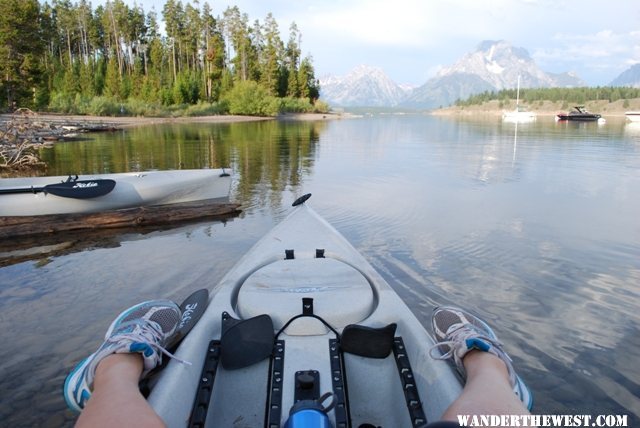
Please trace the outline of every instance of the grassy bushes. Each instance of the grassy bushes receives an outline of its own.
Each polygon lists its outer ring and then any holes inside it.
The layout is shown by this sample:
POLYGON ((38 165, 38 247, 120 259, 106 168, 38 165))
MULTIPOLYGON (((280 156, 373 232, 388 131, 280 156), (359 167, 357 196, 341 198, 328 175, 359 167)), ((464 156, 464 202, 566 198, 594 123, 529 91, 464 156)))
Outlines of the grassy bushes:
POLYGON ((229 113, 236 115, 263 116, 275 116, 278 112, 278 102, 277 98, 270 96, 267 90, 254 81, 242 81, 236 83, 232 89, 222 99, 228 103, 229 113))
POLYGON ((274 116, 284 113, 309 113, 313 112, 324 113, 329 112, 329 107, 326 103, 318 101, 313 105, 306 99, 286 97, 282 98, 271 96, 266 89, 252 81, 238 82, 218 103, 199 102, 195 104, 176 104, 167 106, 159 103, 153 103, 131 98, 124 101, 119 101, 112 97, 100 96, 89 98, 78 95, 73 97, 60 93, 54 93, 50 100, 49 110, 62 113, 73 114, 105 116, 123 116, 168 117, 219 115, 227 114, 257 116, 274 116))

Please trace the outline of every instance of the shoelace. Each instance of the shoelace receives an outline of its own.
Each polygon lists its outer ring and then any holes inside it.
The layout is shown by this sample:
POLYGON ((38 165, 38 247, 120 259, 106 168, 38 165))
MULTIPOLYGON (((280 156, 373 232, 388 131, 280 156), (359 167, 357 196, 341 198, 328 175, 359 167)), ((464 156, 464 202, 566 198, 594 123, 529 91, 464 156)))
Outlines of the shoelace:
MULTIPOLYGON (((429 349, 429 354, 432 359, 445 360, 452 357, 457 358, 455 351, 462 345, 466 350, 466 343, 467 339, 480 339, 495 348, 501 347, 502 343, 499 341, 484 334, 472 325, 461 323, 451 324, 444 336, 449 339, 438 343, 437 343, 429 349), (437 350, 445 346, 449 346, 449 350, 441 355, 434 355, 432 351, 437 350)), ((510 359, 505 353, 506 357, 510 359)))
POLYGON ((179 358, 160 345, 160 343, 163 339, 164 333, 159 324, 153 321, 148 321, 144 322, 137 320, 133 322, 138 328, 134 328, 132 332, 121 333, 112 335, 107 341, 111 343, 116 343, 122 339, 131 340, 137 342, 146 343, 159 354, 161 353, 181 363, 188 365, 192 365, 192 363, 188 361, 179 358))
POLYGON ((508 354, 502 350, 502 343, 498 340, 488 336, 471 324, 463 323, 458 323, 450 325, 445 335, 448 340, 437 343, 430 348, 428 352, 430 357, 437 360, 445 360, 453 357, 457 365, 460 369, 464 370, 461 357, 455 351, 461 348, 468 351, 466 339, 479 339, 489 344, 491 350, 487 350, 499 358, 506 364, 511 386, 515 385, 516 381, 515 372, 513 368, 512 361, 508 354), (448 346, 449 350, 443 354, 434 356, 433 351, 437 349, 439 352, 442 346, 448 346))

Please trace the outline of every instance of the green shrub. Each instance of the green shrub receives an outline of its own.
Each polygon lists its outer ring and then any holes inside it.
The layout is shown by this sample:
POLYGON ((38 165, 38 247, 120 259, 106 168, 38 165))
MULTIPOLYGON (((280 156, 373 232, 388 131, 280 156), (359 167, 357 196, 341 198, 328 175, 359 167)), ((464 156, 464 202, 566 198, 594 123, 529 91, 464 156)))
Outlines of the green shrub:
POLYGON ((93 98, 83 96, 79 93, 76 93, 73 103, 73 109, 74 113, 81 114, 87 114, 90 107, 91 99, 93 98))
POLYGON ((279 110, 279 102, 277 98, 269 95, 267 90, 254 81, 243 81, 236 83, 232 89, 224 96, 224 101, 228 103, 229 113, 239 115, 262 116, 276 116, 279 110))
POLYGON ((50 94, 46 88, 40 87, 36 89, 35 96, 35 108, 38 110, 42 110, 47 108, 51 100, 50 94))
POLYGON ((121 103, 110 97, 102 96, 92 98, 86 113, 93 115, 102 116, 114 116, 119 115, 122 105, 121 103))
POLYGON ((318 100, 314 103, 313 108, 313 112, 318 113, 327 113, 331 110, 329 104, 323 101, 318 100))
POLYGON ((287 97, 279 99, 279 113, 307 113, 313 111, 313 107, 307 99, 287 97))
POLYGON ((185 111, 188 109, 189 105, 190 104, 186 104, 182 103, 184 104, 174 104, 167 106, 166 107, 167 116, 174 117, 182 117, 185 115, 185 111))
POLYGON ((129 98, 123 106, 125 111, 120 113, 128 116, 151 117, 157 117, 168 116, 169 114, 166 108, 156 103, 150 102, 135 98, 129 98))
POLYGON ((172 90, 164 87, 160 89, 160 99, 162 104, 166 106, 169 106, 174 104, 174 100, 172 90))
POLYGON ((129 116, 148 116, 152 115, 153 108, 152 104, 138 99, 133 98, 129 98, 122 106, 120 113, 129 116))
POLYGON ((49 105, 49 109, 52 111, 64 113, 72 113, 74 109, 73 100, 71 96, 64 93, 56 92, 52 94, 49 105))
POLYGON ((191 117, 196 116, 219 115, 227 113, 227 107, 222 103, 211 103, 199 101, 197 104, 188 106, 183 115, 191 117))
POLYGON ((311 105, 306 103, 302 100, 302 102, 297 98, 288 97, 279 99, 279 113, 302 113, 310 111, 311 105))

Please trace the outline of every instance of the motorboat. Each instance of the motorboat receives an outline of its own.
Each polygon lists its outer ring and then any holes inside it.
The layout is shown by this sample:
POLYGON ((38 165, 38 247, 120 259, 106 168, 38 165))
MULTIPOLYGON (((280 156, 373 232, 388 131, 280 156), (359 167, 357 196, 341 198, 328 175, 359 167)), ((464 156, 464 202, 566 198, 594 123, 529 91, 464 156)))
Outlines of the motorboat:
POLYGON ((585 106, 575 106, 572 110, 567 113, 558 113, 555 120, 562 121, 598 121, 603 117, 599 114, 591 113, 586 110, 585 106))

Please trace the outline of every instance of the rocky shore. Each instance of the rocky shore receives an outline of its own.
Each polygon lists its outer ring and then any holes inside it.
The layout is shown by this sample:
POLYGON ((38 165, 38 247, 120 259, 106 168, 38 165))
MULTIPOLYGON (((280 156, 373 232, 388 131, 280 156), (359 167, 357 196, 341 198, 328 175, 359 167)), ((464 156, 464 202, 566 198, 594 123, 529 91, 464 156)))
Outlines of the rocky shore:
POLYGON ((104 132, 118 130, 117 124, 100 121, 94 121, 69 117, 53 117, 41 116, 27 109, 18 109, 13 115, 0 115, 0 174, 5 175, 13 173, 28 173, 46 168, 45 164, 41 161, 38 150, 43 147, 50 147, 57 141, 67 141, 80 138, 80 134, 91 132, 104 132))

